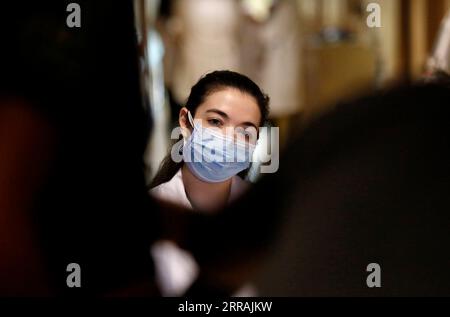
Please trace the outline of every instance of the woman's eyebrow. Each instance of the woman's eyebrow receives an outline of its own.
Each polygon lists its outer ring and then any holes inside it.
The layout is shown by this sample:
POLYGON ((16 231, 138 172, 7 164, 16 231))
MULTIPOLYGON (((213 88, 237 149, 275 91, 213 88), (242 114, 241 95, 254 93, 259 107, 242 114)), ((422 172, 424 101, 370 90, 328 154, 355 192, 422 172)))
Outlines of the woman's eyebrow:
POLYGON ((258 129, 257 127, 254 123, 250 122, 243 122, 241 125, 249 127, 254 127, 257 131, 258 129))
POLYGON ((224 112, 217 109, 210 109, 205 112, 207 113, 215 113, 225 118, 225 119, 229 119, 229 116, 224 112))
MULTIPOLYGON (((229 116, 224 112, 220 110, 216 109, 210 109, 205 112, 207 113, 215 113, 223 117, 225 118, 223 119, 229 119, 229 116)), ((257 131, 258 129, 258 128, 254 123, 250 122, 244 122, 239 125, 250 127, 254 127, 257 131)))

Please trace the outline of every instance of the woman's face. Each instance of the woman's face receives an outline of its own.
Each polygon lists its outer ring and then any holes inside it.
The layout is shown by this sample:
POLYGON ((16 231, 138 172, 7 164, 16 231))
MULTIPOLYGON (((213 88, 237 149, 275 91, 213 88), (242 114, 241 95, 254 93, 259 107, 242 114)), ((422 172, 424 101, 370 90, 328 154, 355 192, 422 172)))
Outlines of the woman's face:
MULTIPOLYGON (((202 127, 207 128, 211 128, 220 132, 225 135, 229 135, 231 129, 233 129, 235 138, 253 143, 256 142, 256 138, 261 120, 261 113, 254 97, 246 93, 244 93, 234 88, 224 88, 209 95, 201 105, 197 108, 196 112, 191 114, 196 122, 201 123, 202 127)), ((186 107, 180 111, 179 121, 181 128, 193 129, 188 119, 188 111, 186 107)))

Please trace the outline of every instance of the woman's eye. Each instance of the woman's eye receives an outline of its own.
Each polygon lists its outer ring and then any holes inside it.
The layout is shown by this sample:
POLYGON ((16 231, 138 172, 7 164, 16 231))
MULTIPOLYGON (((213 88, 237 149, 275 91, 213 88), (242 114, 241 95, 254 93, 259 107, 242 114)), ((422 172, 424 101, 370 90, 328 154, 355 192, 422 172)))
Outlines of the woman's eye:
POLYGON ((239 139, 248 143, 255 144, 256 144, 258 137, 257 133, 255 129, 247 128, 249 129, 239 129, 238 133, 237 134, 238 139, 239 139))
POLYGON ((210 124, 213 126, 214 126, 218 127, 222 125, 221 121, 217 119, 209 119, 208 122, 210 124))

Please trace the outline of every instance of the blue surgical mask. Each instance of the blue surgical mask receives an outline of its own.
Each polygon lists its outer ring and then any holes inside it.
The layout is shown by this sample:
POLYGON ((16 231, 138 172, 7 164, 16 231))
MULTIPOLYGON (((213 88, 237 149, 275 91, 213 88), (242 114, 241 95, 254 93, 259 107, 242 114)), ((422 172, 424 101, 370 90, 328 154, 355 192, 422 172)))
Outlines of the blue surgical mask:
POLYGON ((188 112, 188 117, 190 122, 193 127, 193 132, 185 141, 183 148, 183 158, 185 163, 194 175, 201 180, 210 183, 219 183, 227 180, 250 167, 251 162, 255 146, 243 141, 235 141, 233 137, 228 137, 219 132, 209 128, 205 128, 195 124, 190 112, 188 112))

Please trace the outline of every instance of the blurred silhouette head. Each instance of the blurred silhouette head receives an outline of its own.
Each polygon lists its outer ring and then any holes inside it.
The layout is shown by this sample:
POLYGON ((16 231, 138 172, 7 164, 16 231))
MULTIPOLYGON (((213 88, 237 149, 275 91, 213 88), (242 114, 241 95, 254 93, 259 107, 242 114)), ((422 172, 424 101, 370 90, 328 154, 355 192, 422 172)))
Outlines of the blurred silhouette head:
POLYGON ((300 139, 290 145, 288 153, 281 162, 279 173, 262 180, 252 197, 260 216, 276 212, 282 214, 283 221, 280 237, 274 245, 269 259, 256 280, 262 295, 322 296, 413 296, 450 295, 450 257, 448 251, 450 243, 450 197, 448 193, 450 182, 450 127, 448 123, 450 98, 450 89, 441 85, 423 85, 398 89, 341 106, 309 127, 300 139), (367 265, 377 263, 381 268, 381 288, 369 288, 366 283, 367 265), (259 197, 272 197, 268 201, 259 197))

